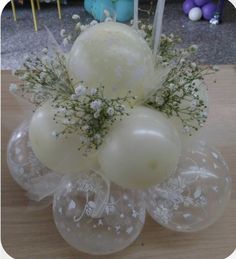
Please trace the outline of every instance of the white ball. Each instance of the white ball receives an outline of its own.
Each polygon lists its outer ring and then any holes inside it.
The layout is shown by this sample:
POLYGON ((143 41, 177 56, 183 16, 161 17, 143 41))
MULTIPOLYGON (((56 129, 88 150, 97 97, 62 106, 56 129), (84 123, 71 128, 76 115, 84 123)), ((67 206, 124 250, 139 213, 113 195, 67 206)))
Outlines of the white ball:
POLYGON ((160 112, 144 107, 138 107, 130 111, 130 115, 115 125, 113 129, 107 137, 98 155, 98 158, 103 172, 109 179, 124 187, 131 188, 146 188, 161 182, 172 174, 176 167, 180 155, 181 145, 177 131, 168 120, 160 112))
POLYGON ((202 16, 202 12, 201 8, 197 7, 195 7, 191 9, 188 16, 190 17, 188 18, 192 21, 198 21, 200 20, 202 16))
POLYGON ((109 22, 107 23, 101 23, 90 28, 80 35, 75 42, 70 52, 68 62, 68 67, 71 77, 77 82, 83 80, 88 87, 97 87, 101 85, 105 86, 105 96, 110 97, 125 96, 130 89, 133 94, 141 98, 147 90, 152 88, 154 81, 154 64, 151 50, 146 42, 135 30, 124 24, 109 22))
POLYGON ((55 110, 51 107, 49 103, 45 103, 35 112, 30 124, 29 133, 29 137, 31 142, 32 148, 37 158, 47 167, 57 172, 64 173, 78 173, 85 168, 91 163, 93 162, 91 157, 84 157, 82 151, 78 150, 81 145, 80 136, 77 134, 70 134, 67 138, 63 136, 56 137, 54 133, 63 131, 64 125, 56 123, 53 119, 55 112, 55 110))

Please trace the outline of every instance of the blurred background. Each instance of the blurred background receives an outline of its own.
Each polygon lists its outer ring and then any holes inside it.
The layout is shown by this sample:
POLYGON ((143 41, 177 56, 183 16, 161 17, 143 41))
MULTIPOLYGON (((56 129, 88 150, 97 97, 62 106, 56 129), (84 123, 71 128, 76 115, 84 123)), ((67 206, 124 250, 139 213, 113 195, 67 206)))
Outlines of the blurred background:
MULTIPOLYGON (((33 52, 37 53, 45 47, 47 47, 47 33, 45 26, 52 32, 59 44, 62 44, 62 39, 60 35, 61 30, 72 31, 78 21, 71 18, 75 13, 80 16, 79 22, 84 23, 91 22, 94 18, 98 19, 100 10, 110 2, 117 2, 119 8, 116 15, 123 21, 129 24, 130 16, 129 11, 134 0, 84 0, 86 1, 72 0, 13 0, 4 8, 1 18, 1 56, 2 60, 1 69, 15 69, 20 68, 25 55, 33 52), (94 2, 98 3, 94 6, 94 2), (84 4, 87 10, 85 10, 84 4)), ((167 0, 165 9, 163 25, 163 33, 167 34, 174 33, 182 38, 182 45, 187 46, 193 44, 199 45, 199 51, 196 58, 201 64, 236 64, 236 10, 230 2, 226 1, 221 1, 223 10, 221 18, 222 22, 218 25, 209 24, 209 17, 213 16, 217 13, 215 9, 220 1, 215 0, 167 0), (202 14, 203 18, 199 17, 199 12, 202 14)), ((153 18, 153 13, 156 3, 156 1, 140 0, 140 6, 139 17, 146 23, 152 22, 153 18)))

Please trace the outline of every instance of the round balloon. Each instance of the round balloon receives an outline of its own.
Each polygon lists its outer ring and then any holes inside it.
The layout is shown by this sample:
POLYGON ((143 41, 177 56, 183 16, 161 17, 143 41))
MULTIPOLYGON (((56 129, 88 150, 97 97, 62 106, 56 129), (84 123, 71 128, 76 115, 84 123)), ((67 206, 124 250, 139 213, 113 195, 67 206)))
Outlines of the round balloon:
POLYGON ((202 17, 202 12, 201 8, 197 7, 195 7, 190 10, 188 15, 190 20, 193 21, 199 21, 202 17))
POLYGON ((78 173, 85 168, 90 167, 95 161, 95 156, 91 155, 87 157, 83 156, 83 151, 78 149, 81 147, 81 143, 79 134, 70 134, 66 136, 56 136, 57 133, 61 132, 64 128, 63 123, 58 123, 54 120, 54 116, 57 111, 51 106, 49 102, 46 102, 35 112, 30 123, 29 134, 30 141, 34 152, 37 158, 47 167, 57 172, 62 173, 78 173))
POLYGON ((28 134, 29 125, 29 121, 25 121, 14 131, 9 141, 7 152, 7 161, 10 173, 14 179, 24 190, 28 191, 30 198, 35 199, 41 199, 51 194, 55 189, 58 185, 60 180, 61 179, 59 175, 48 169, 36 158, 32 150, 31 145, 28 134))
POLYGON ((185 0, 183 4, 183 10, 186 15, 188 15, 189 11, 193 8, 196 7, 196 6, 193 0, 185 0))
POLYGON ((92 171, 88 171, 83 174, 76 177, 65 179, 61 186, 54 195, 53 208, 54 219, 57 227, 63 238, 73 247, 85 253, 101 255, 117 252, 127 247, 137 238, 141 231, 145 220, 145 212, 142 193, 137 191, 127 190, 110 183, 96 172, 92 171))
POLYGON ((152 88, 154 81, 154 64, 151 50, 146 42, 139 34, 139 33, 130 27, 124 24, 112 22, 107 22, 98 24, 84 31, 77 39, 72 47, 69 55, 68 66, 69 72, 75 83, 82 81, 89 87, 97 87, 101 85, 105 86, 105 96, 110 97, 118 97, 126 96, 128 91, 131 90, 133 95, 139 97, 143 97, 145 92, 152 88))
POLYGON ((219 152, 212 148, 202 142, 188 147, 184 151, 177 170, 174 176, 170 178, 165 182, 149 189, 146 193, 146 202, 147 210, 154 220, 164 226, 174 231, 187 232, 193 232, 201 230, 213 224, 222 214, 230 198, 231 188, 231 179, 229 175, 227 164, 219 152))
POLYGON ((98 154, 98 159, 105 175, 111 180, 124 187, 131 188, 145 188, 159 183, 170 176, 175 171, 179 158, 181 147, 180 139, 176 130, 168 120, 160 112, 144 107, 137 107, 130 111, 130 115, 125 118, 120 122, 117 123, 107 136, 98 154))
POLYGON ((213 18, 214 15, 217 9, 217 8, 216 4, 212 3, 208 3, 202 7, 202 11, 203 17, 205 20, 211 20, 209 19, 213 18))

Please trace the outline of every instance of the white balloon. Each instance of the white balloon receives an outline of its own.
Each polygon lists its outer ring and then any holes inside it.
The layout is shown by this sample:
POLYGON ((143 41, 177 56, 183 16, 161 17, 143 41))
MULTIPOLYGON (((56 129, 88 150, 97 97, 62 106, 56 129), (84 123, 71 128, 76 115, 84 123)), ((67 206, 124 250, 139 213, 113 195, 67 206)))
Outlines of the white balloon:
POLYGON ((198 142, 185 147, 177 169, 175 174, 163 183, 149 189, 146 193, 146 202, 147 210, 153 219, 165 227, 175 231, 184 232, 193 232, 201 230, 213 224, 223 213, 230 199, 231 187, 231 180, 226 162, 218 151, 202 142, 198 142))
POLYGON ((202 16, 202 12, 201 8, 197 7, 192 8, 189 12, 189 16, 188 14, 190 20, 193 21, 198 21, 200 20, 202 16))
POLYGON ((36 156, 44 165, 53 170, 60 173, 78 173, 94 163, 95 159, 92 154, 88 157, 83 156, 83 152, 78 148, 81 146, 80 135, 76 134, 71 134, 66 137, 62 136, 56 137, 54 132, 59 132, 63 130, 64 126, 60 123, 56 123, 53 119, 55 111, 48 102, 40 107, 34 114, 30 124, 29 132, 29 136, 32 148, 36 156))
POLYGON ((79 250, 91 254, 108 254, 120 251, 128 246, 137 238, 141 231, 145 220, 145 212, 142 193, 138 191, 126 190, 116 185, 111 184, 105 179, 92 171, 88 171, 78 176, 66 179, 58 189, 54 195, 53 208, 54 220, 59 231, 62 236, 70 245, 79 250))
POLYGON ((10 139, 8 144, 7 155, 7 160, 9 171, 13 178, 22 188, 28 192, 29 199, 37 200, 41 200, 46 197, 52 194, 57 187, 61 179, 61 176, 45 167, 35 156, 32 150, 31 145, 28 134, 29 124, 29 120, 23 122, 19 127, 15 129, 10 139))
POLYGON ((117 123, 106 138, 99 152, 98 157, 102 170, 109 179, 124 187, 131 188, 145 188, 159 183, 170 176, 176 168, 180 153, 181 147, 180 139, 176 130, 171 124, 160 112, 144 107, 137 107, 130 111, 130 115, 123 119, 121 122, 117 123))
POLYGON ((148 89, 152 89, 154 82, 154 63, 151 50, 146 42, 135 30, 124 24, 112 22, 98 24, 84 31, 77 39, 71 49, 68 62, 68 67, 71 77, 77 82, 83 80, 88 87, 97 87, 101 85, 105 86, 105 96, 110 97, 125 96, 129 90, 138 97, 143 97, 148 89))

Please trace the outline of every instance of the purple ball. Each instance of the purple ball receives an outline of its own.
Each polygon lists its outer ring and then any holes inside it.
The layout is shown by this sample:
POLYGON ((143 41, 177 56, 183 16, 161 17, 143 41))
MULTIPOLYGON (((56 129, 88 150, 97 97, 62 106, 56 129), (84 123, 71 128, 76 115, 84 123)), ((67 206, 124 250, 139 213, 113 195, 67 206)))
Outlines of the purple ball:
POLYGON ((202 8, 203 18, 206 20, 210 20, 214 15, 217 9, 217 8, 216 4, 212 3, 209 3, 205 5, 202 8))
POLYGON ((210 2, 212 1, 210 0, 194 0, 195 5, 199 7, 201 7, 210 2))
POLYGON ((185 2, 183 4, 183 10, 186 15, 188 15, 189 11, 193 8, 197 6, 195 5, 193 0, 185 0, 185 2))

